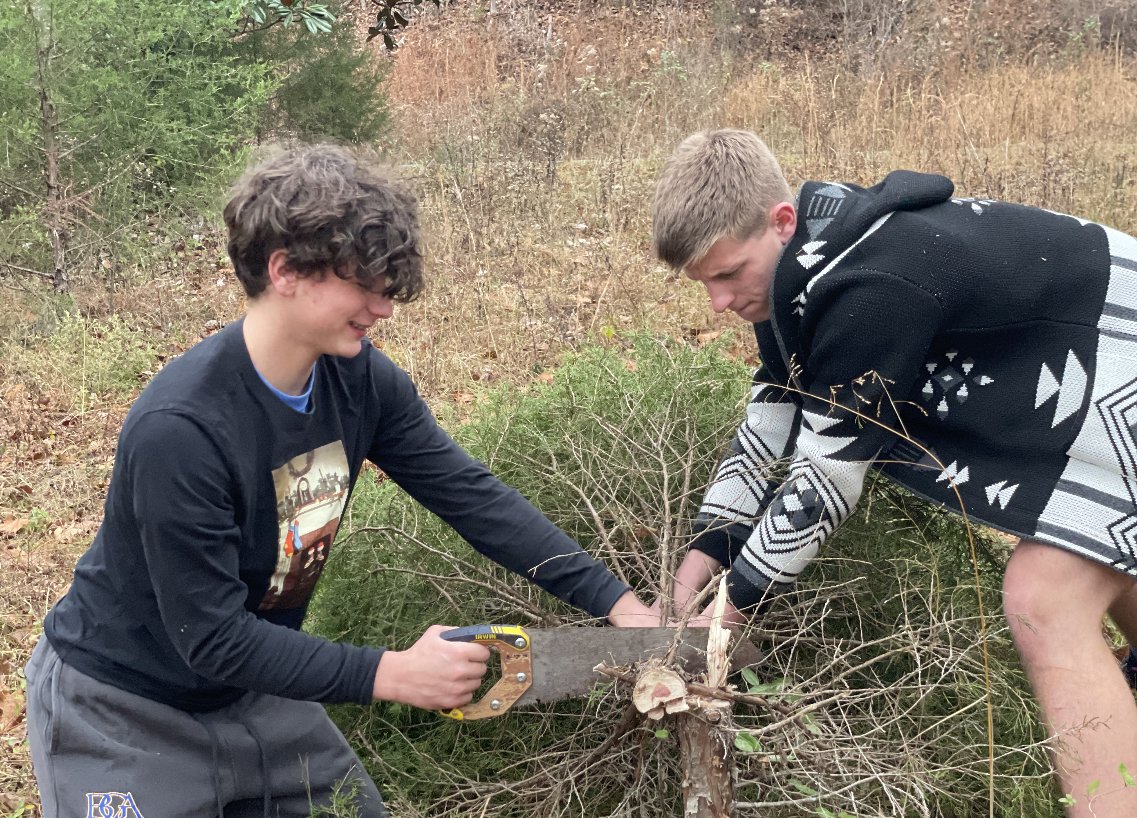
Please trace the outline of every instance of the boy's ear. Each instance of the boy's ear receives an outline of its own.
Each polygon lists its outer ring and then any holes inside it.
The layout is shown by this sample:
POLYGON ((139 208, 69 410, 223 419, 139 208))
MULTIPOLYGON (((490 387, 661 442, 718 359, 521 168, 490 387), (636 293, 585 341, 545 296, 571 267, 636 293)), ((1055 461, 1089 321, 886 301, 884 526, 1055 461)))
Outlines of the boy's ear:
POLYGON ((789 202, 781 202, 771 207, 769 213, 769 228, 774 230, 783 245, 788 243, 795 233, 797 224, 796 206, 789 202))
POLYGON ((290 295, 294 293, 297 279, 296 273, 289 265, 288 252, 280 248, 273 251, 268 258, 267 269, 269 280, 269 285, 277 292, 282 295, 290 295))

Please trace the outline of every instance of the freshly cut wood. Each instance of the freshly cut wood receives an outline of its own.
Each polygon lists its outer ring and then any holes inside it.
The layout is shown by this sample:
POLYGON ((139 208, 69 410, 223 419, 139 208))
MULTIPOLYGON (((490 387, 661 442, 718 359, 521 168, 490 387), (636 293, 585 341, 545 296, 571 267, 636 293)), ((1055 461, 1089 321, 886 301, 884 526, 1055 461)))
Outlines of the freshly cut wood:
POLYGON ((712 614, 712 621, 708 631, 706 680, 709 687, 720 688, 726 685, 731 663, 728 650, 731 638, 730 632, 722 626, 728 594, 725 575, 720 579, 712 614))
POLYGON ((637 710, 658 721, 666 712, 679 712, 688 708, 685 701, 687 694, 686 683, 676 671, 662 666, 650 665, 639 673, 633 690, 632 701, 637 710))

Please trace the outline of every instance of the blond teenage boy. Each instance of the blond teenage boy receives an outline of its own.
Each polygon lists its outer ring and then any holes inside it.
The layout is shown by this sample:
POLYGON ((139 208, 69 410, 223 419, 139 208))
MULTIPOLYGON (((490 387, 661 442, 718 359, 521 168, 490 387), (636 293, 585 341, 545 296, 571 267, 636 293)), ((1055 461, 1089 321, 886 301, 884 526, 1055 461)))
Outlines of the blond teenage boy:
POLYGON ((695 541, 674 577, 680 610, 720 566, 729 566, 730 616, 737 622, 762 611, 773 596, 790 585, 856 505, 870 467, 949 510, 964 502, 969 518, 1021 537, 1006 568, 1003 608, 1049 730, 1055 735, 1054 758, 1063 790, 1075 798, 1070 813, 1095 816, 1137 816, 1137 788, 1125 788, 1119 765, 1137 771, 1137 707, 1100 630, 1107 612, 1133 642, 1137 634, 1137 239, 1084 220, 996 200, 957 197, 945 177, 897 170, 874 187, 807 181, 795 199, 767 145, 749 131, 695 133, 678 146, 662 171, 654 199, 654 243, 659 257, 705 287, 714 311, 730 310, 754 325, 761 357, 745 419, 702 502, 695 541))

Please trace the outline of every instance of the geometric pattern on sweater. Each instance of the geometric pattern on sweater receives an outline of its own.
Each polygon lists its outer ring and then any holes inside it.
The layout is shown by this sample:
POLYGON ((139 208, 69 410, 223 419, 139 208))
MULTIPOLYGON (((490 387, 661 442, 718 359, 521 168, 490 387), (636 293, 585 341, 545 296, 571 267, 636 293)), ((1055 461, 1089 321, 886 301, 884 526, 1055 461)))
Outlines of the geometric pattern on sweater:
POLYGON ((969 205, 972 212, 976 215, 983 215, 986 209, 992 205, 997 204, 998 200, 988 199, 980 199, 968 197, 964 198, 959 197, 955 197, 950 200, 953 204, 962 205, 969 205))
POLYGON ((741 556, 747 566, 758 577, 749 576, 751 584, 759 588, 792 584, 800 572, 817 554, 822 543, 848 518, 859 499, 870 463, 842 461, 836 456, 856 439, 825 434, 840 423, 838 418, 803 410, 794 459, 784 482, 747 542, 741 556))
POLYGON ((757 383, 752 387, 751 400, 747 405, 746 419, 739 427, 728 454, 719 465, 714 479, 706 491, 700 510, 700 517, 753 524, 769 504, 780 482, 774 475, 776 464, 788 456, 791 435, 799 408, 793 401, 769 401, 772 385, 757 383))
POLYGON ((1049 403, 1052 396, 1059 396, 1053 407, 1053 416, 1052 427, 1056 427, 1065 420, 1075 415, 1083 404, 1088 380, 1086 371, 1073 349, 1067 351, 1064 368, 1057 377, 1045 361, 1041 364, 1034 405, 1036 410, 1049 403))
POLYGON ((839 213, 849 189, 838 183, 831 183, 816 190, 801 209, 809 239, 801 248, 796 257, 799 264, 806 269, 810 269, 823 260, 825 256, 818 252, 827 242, 818 238, 839 213))
MULTIPOLYGON (((1070 459, 1039 520, 1035 532, 1042 539, 1056 542, 1076 552, 1130 574, 1137 575, 1137 385, 1133 362, 1137 360, 1137 239, 1105 227, 1110 253, 1110 275, 1105 304, 1098 325, 1097 365, 1089 392, 1093 411, 1088 413, 1068 454, 1070 459)), ((1071 352, 1062 386, 1069 380, 1070 365, 1076 360, 1071 352)), ((1055 424, 1061 422, 1062 398, 1060 394, 1055 424)))
MULTIPOLYGON (((821 270, 808 281, 803 289, 793 301, 795 314, 803 315, 807 305, 809 294, 820 280, 837 267, 840 262, 862 242, 867 239, 889 220, 891 213, 886 213, 869 226, 865 232, 854 242, 835 257, 821 270)), ((816 248, 826 242, 809 242, 801 249, 816 248)), ((814 262, 807 264, 802 261, 802 255, 797 256, 799 262, 808 269, 813 266, 814 262)), ((820 261, 822 257, 815 254, 813 258, 820 261)))
POLYGON ((957 360, 959 353, 955 350, 949 350, 942 355, 940 360, 930 360, 924 365, 929 375, 920 392, 921 399, 927 406, 932 407, 941 421, 948 416, 952 405, 963 405, 976 387, 982 387, 994 383, 994 379, 984 374, 980 374, 975 368, 975 361, 969 357, 961 361, 957 360))

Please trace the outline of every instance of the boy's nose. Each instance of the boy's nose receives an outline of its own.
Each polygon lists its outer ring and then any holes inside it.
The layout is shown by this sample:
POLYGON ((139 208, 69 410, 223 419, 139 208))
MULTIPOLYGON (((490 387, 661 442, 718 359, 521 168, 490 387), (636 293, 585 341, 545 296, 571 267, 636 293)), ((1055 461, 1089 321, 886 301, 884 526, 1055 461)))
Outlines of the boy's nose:
POLYGON ((717 287, 707 286, 707 291, 713 311, 717 313, 721 313, 728 309, 733 299, 732 294, 723 288, 717 287))

